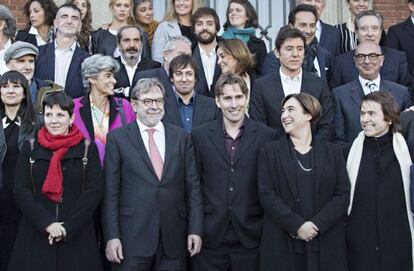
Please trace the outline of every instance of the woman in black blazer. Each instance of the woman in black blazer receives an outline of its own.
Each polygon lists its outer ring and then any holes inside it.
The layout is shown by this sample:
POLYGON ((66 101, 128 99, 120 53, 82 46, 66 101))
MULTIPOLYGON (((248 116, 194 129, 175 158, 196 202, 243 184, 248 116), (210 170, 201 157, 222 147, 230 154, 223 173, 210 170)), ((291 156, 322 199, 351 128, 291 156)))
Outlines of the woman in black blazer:
POLYGON ((224 25, 224 31, 221 37, 224 39, 228 39, 237 38, 244 42, 254 56, 255 60, 255 72, 260 76, 262 72, 262 65, 264 62, 265 57, 267 53, 267 49, 264 41, 256 37, 256 30, 258 27, 258 19, 257 12, 249 1, 243 0, 230 0, 226 13, 227 20, 224 25))
POLYGON ((348 270, 347 263, 344 221, 349 201, 349 182, 344 159, 340 147, 327 142, 318 141, 312 137, 311 126, 316 124, 321 114, 321 106, 315 98, 307 94, 301 93, 288 95, 283 101, 281 121, 287 135, 276 142, 271 143, 260 150, 258 161, 258 183, 259 195, 264 211, 263 230, 261 246, 261 253, 260 270, 299 271, 320 271, 331 270, 344 271, 348 270))
POLYGON ((25 4, 24 9, 24 13, 29 20, 29 26, 26 28, 18 31, 16 36, 16 40, 28 42, 36 46, 40 46, 50 42, 53 40, 53 21, 56 15, 57 7, 53 0, 30 0, 25 4))

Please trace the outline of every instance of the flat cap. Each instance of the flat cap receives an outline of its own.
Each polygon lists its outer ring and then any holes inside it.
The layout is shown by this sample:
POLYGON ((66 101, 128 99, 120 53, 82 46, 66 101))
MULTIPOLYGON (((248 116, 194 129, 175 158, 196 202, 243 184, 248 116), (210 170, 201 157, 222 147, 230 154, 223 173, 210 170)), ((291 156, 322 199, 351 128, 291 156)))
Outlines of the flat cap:
POLYGON ((39 52, 37 47, 27 42, 18 41, 14 43, 5 51, 4 58, 5 63, 7 63, 12 59, 16 59, 26 55, 33 55, 37 56, 39 52))

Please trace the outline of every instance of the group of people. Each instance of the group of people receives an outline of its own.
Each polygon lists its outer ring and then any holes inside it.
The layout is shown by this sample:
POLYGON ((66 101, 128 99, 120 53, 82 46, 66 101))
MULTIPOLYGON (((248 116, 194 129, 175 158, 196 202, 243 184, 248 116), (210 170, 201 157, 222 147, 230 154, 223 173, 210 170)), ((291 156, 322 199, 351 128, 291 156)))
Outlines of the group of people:
POLYGON ((212 8, 202 7, 200 0, 170 0, 163 22, 155 22, 151 0, 110 0, 109 7, 113 15, 111 22, 93 30, 90 0, 69 0, 58 8, 52 0, 29 0, 24 7, 30 26, 17 32, 14 16, 6 6, 0 5, 0 186, 0 270, 163 270, 226 271, 230 270, 339 271, 389 270, 412 271, 414 267, 414 191, 410 179, 414 179, 414 46, 414 0, 408 0, 409 18, 385 32, 381 14, 368 8, 369 0, 347 0, 351 13, 349 21, 335 27, 320 21, 327 0, 301 0, 290 12, 287 25, 279 30, 273 50, 268 53, 264 42, 256 36, 259 16, 248 0, 229 0, 222 36, 218 14, 212 8))

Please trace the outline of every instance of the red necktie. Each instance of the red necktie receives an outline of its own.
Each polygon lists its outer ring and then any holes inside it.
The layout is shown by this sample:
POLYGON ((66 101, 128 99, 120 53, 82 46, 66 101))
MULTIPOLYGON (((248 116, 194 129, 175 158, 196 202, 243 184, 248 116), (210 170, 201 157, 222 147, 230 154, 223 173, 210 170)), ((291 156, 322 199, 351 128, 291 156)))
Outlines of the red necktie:
POLYGON ((159 180, 160 181, 161 181, 163 166, 163 161, 154 139, 154 134, 156 130, 157 129, 152 128, 147 130, 149 136, 148 140, 149 146, 149 150, 150 158, 152 165, 159 180))

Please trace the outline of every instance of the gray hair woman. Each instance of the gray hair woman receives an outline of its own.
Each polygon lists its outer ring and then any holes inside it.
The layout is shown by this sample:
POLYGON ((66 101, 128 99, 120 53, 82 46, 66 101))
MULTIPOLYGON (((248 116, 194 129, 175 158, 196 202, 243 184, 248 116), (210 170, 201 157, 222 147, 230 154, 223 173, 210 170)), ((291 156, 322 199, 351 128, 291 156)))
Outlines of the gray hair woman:
POLYGON ((104 153, 104 149, 106 141, 106 134, 111 130, 120 126, 131 122, 135 120, 135 114, 131 106, 127 100, 114 97, 114 87, 116 83, 115 75, 119 71, 120 66, 116 60, 109 56, 105 56, 98 54, 88 58, 83 62, 81 70, 83 79, 83 85, 86 91, 85 95, 74 100, 75 105, 74 110, 75 118, 74 123, 81 131, 86 138, 96 142, 101 160, 103 164, 104 153))
POLYGON ((0 5, 0 44, 4 44, 3 45, 2 49, 0 46, 0 74, 3 74, 9 70, 6 66, 6 64, 3 59, 6 49, 11 45, 14 40, 14 39, 16 32, 16 20, 9 8, 3 5, 0 5))

